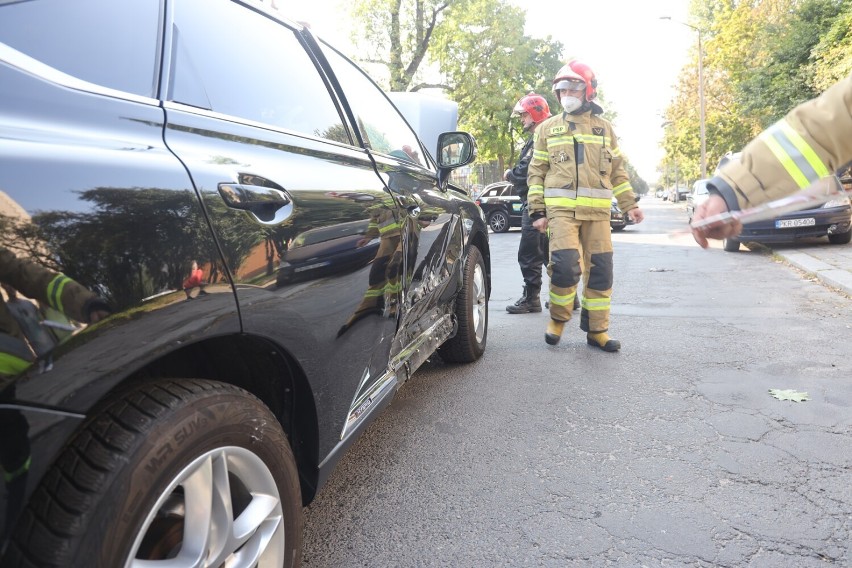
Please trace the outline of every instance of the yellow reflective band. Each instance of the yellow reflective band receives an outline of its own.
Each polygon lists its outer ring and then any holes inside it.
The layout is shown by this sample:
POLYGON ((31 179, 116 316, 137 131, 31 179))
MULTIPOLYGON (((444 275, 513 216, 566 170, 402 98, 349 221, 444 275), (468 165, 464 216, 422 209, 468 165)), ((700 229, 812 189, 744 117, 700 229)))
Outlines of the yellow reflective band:
POLYGON ((576 199, 557 197, 551 198, 545 197, 544 201, 546 207, 560 207, 574 209, 579 206, 584 207, 605 209, 608 210, 611 208, 611 199, 606 199, 587 197, 579 197, 576 199))
POLYGON ((382 286, 377 288, 371 288, 366 291, 363 298, 372 298, 379 297, 384 295, 384 287, 382 286))
POLYGON ((810 183, 802 172, 795 164, 794 160, 785 152, 777 141, 772 135, 766 131, 759 136, 769 148, 773 154, 793 179, 800 189, 806 188, 810 183))
POLYGON ((388 232, 395 229, 397 229, 401 226, 396 222, 392 222, 386 223, 379 227, 379 231, 380 235, 388 232))
POLYGON ((32 365, 32 362, 17 357, 8 353, 0 352, 0 375, 16 375, 24 371, 32 365))
POLYGON ((543 186, 530 186, 528 192, 528 199, 530 196, 537 195, 543 195, 544 191, 543 186))
POLYGON ((611 151, 614 157, 620 157, 623 155, 620 149, 621 148, 614 148, 610 147, 610 151, 611 151))
POLYGON ((52 307, 63 313, 64 313, 62 305, 61 297, 64 287, 71 279, 62 274, 58 274, 47 286, 47 295, 49 303, 52 307))
POLYGON ((548 138, 546 142, 547 143, 547 147, 549 150, 552 146, 567 145, 569 144, 574 145, 574 138, 570 136, 558 136, 556 137, 548 138))
POLYGON ((629 190, 632 190, 632 186, 629 182, 625 182, 613 188, 613 194, 616 196, 629 190))
POLYGON ((28 456, 25 462, 22 466, 17 469, 13 471, 4 473, 4 480, 7 484, 12 481, 16 478, 25 473, 30 469, 32 457, 28 456))
POLYGON ((608 136, 603 136, 587 134, 575 134, 574 138, 586 144, 591 144, 611 146, 611 140, 608 136))
POLYGON ((588 298, 584 297, 582 301, 582 307, 589 311, 593 311, 608 310, 611 306, 611 302, 610 298, 588 298))
POLYGON ((559 295, 551 291, 550 290, 549 297, 551 304, 561 306, 573 305, 574 299, 577 292, 566 295, 559 295))
POLYGON ((818 179, 829 175, 828 169, 810 145, 784 120, 777 124, 790 141, 798 150, 812 168, 816 174, 818 179))
POLYGON ((535 150, 533 153, 533 158, 537 160, 543 161, 547 161, 549 158, 549 154, 545 151, 535 150))

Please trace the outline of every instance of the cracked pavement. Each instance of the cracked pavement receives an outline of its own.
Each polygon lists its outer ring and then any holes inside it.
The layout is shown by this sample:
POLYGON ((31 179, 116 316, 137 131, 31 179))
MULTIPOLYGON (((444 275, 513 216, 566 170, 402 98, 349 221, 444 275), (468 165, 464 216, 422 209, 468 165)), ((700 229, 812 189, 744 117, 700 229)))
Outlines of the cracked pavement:
POLYGON ((624 344, 620 353, 608 354, 588 347, 576 319, 568 324, 560 344, 551 348, 542 341, 547 314, 508 315, 503 309, 520 295, 521 281, 516 259, 519 231, 491 236, 493 277, 488 347, 479 363, 449 367, 436 358, 422 368, 347 453, 307 513, 304 566, 576 566, 813 567, 852 566, 852 298, 821 285, 765 253, 725 254, 719 247, 703 252, 688 235, 670 233, 685 228, 685 214, 675 207, 651 198, 642 201, 648 220, 615 236, 615 273, 611 334, 624 344), (771 398, 771 388, 805 390, 812 400, 799 403, 771 398))

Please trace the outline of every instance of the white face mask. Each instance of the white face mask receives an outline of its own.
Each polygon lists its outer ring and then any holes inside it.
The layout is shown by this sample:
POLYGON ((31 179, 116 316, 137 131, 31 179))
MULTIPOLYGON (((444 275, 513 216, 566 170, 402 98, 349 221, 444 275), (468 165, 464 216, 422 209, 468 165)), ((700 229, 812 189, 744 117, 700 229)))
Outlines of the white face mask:
POLYGON ((560 101, 565 112, 570 113, 578 109, 582 106, 582 102, 579 98, 570 96, 563 96, 560 101))

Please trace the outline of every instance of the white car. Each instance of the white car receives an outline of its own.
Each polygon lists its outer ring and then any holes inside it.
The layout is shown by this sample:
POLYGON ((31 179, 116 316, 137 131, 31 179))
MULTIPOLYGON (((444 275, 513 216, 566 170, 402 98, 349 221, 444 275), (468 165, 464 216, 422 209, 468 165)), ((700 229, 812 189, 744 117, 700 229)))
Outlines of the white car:
POLYGON ((689 222, 691 222, 695 209, 709 198, 709 192, 707 188, 708 179, 701 179, 694 183, 690 192, 687 196, 686 208, 689 222))

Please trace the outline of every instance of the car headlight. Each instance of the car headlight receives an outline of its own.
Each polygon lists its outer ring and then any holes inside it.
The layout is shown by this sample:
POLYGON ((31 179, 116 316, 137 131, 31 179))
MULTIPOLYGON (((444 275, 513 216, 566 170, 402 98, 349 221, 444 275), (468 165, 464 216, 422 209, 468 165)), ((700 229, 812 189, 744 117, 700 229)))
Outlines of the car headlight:
POLYGON ((823 208, 829 208, 838 207, 849 206, 851 202, 849 197, 840 197, 840 198, 829 201, 823 205, 823 208))

